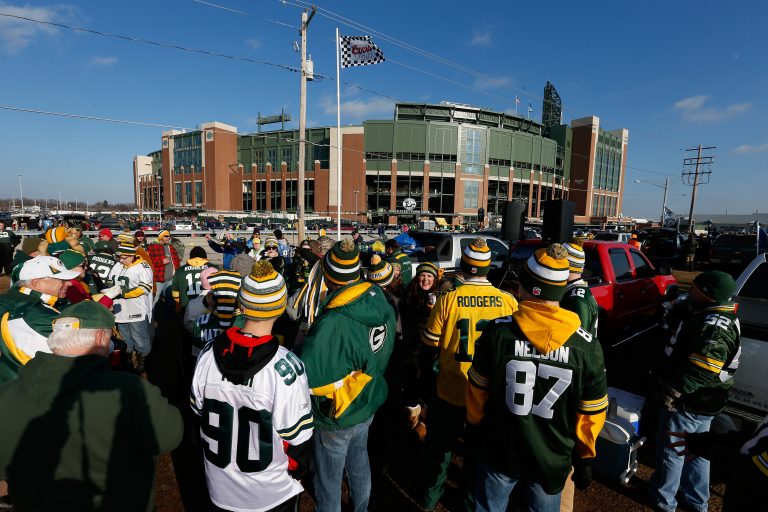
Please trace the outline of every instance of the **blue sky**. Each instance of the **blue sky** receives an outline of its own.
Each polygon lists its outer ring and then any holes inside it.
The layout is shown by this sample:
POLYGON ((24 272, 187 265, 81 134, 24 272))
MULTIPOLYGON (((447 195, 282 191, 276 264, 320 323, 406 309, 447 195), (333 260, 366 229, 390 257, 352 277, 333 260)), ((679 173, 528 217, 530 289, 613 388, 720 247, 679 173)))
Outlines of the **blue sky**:
MULTIPOLYGON (((369 33, 334 22, 327 16, 337 14, 446 61, 434 60, 381 37, 373 37, 388 59, 386 64, 342 71, 342 79, 379 94, 343 86, 342 124, 393 117, 393 99, 418 102, 456 101, 512 112, 518 95, 522 113, 530 100, 540 119, 542 90, 547 79, 554 83, 564 101, 564 120, 596 114, 605 129, 627 128, 630 133, 624 215, 655 217, 660 213, 663 190, 638 180, 660 183, 670 177, 670 208, 687 214, 691 190, 680 182, 684 149, 698 145, 717 146, 710 184, 701 187, 696 212, 743 213, 767 210, 768 107, 765 102, 768 74, 764 35, 768 6, 765 2, 674 1, 513 2, 404 1, 360 2, 318 0, 322 11, 310 23, 308 48, 318 74, 335 75, 334 30, 353 35, 369 33)), ((283 107, 298 120, 299 75, 276 67, 207 56, 94 35, 0 16, 0 105, 190 128, 214 120, 237 126, 241 133, 255 130, 257 113, 277 113, 283 107)), ((301 12, 293 0, 185 0, 112 2, 85 0, 56 2, 0 0, 0 12, 296 67, 300 56, 292 49, 301 12), (242 11, 236 13, 209 4, 242 11)), ((0 198, 18 195, 18 173, 22 174, 25 196, 88 200, 128 201, 132 197, 131 164, 133 156, 158 149, 163 128, 76 120, 0 109, 0 198)), ((319 79, 308 86, 308 126, 335 124, 335 82, 319 79)))

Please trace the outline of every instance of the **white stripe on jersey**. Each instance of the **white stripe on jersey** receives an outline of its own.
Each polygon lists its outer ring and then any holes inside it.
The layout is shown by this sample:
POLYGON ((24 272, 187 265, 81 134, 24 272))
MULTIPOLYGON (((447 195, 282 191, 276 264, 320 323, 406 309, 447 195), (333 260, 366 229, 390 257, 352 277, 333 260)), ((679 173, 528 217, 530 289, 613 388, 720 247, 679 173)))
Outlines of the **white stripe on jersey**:
POLYGON ((151 268, 146 262, 142 262, 128 267, 116 263, 111 275, 115 283, 122 286, 126 289, 142 288, 147 292, 135 298, 119 298, 115 300, 115 322, 124 323, 141 320, 147 317, 150 322, 152 318, 153 292, 153 273, 151 268))
POLYGON ((312 436, 312 417, 307 378, 301 361, 284 347, 280 347, 269 363, 244 385, 235 385, 223 377, 216 364, 211 343, 200 354, 193 378, 191 404, 193 411, 200 416, 202 442, 204 447, 206 476, 211 500, 218 507, 240 512, 261 512, 272 508, 301 492, 303 487, 287 473, 288 459, 283 447, 283 441, 296 446, 312 436), (248 428, 240 424, 241 418, 249 422, 248 428), (242 430, 248 437, 247 441, 239 438, 242 430), (268 436, 270 444, 263 440, 268 436))

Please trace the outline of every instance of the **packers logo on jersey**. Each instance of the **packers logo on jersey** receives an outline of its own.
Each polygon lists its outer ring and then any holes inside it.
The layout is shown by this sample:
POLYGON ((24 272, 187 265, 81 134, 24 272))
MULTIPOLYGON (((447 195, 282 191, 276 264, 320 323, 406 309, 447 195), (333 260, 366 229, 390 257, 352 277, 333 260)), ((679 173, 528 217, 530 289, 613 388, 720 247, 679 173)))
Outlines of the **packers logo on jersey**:
POLYGON ((369 332, 369 343, 373 352, 375 353, 383 347, 386 338, 387 332, 387 328, 386 324, 381 326, 373 327, 369 332))

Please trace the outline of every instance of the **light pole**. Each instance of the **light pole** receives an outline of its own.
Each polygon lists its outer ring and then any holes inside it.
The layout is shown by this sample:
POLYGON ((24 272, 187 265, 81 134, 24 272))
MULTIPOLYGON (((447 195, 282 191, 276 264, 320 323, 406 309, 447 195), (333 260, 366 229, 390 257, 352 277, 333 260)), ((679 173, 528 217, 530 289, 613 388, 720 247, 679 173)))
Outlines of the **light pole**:
POLYGON ((355 219, 358 220, 358 198, 359 190, 354 190, 353 192, 355 195, 355 219))
POLYGON ((22 214, 24 210, 23 196, 22 187, 21 174, 18 174, 19 182, 20 196, 21 210, 22 214))
POLYGON ((665 178, 665 184, 661 185, 647 180, 635 179, 634 182, 637 183, 646 183, 664 189, 663 204, 660 220, 660 226, 663 227, 666 211, 666 207, 668 194, 669 184, 669 178, 665 178))

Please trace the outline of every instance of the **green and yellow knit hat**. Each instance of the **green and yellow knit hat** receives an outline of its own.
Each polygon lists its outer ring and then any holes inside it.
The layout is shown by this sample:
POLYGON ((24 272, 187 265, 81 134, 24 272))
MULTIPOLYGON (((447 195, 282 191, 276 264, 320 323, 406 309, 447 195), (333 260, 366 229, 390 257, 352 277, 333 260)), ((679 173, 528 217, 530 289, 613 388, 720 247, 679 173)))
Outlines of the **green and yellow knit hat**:
POLYGON ((394 270, 391 264, 386 261, 381 259, 381 256, 374 254, 371 259, 367 280, 382 287, 390 286, 394 278, 394 270))
POLYGON ((287 289, 283 277, 275 271, 270 262, 262 259, 254 264, 250 274, 243 279, 238 296, 241 312, 247 319, 258 321, 278 317, 285 312, 287 303, 287 289))
POLYGON ((582 247, 583 243, 580 239, 574 238, 569 242, 562 245, 567 250, 567 259, 569 263, 569 271, 573 273, 580 274, 583 272, 585 265, 585 253, 582 247))
POLYGON ((547 247, 538 250, 525 262, 523 270, 520 275, 520 283, 526 291, 537 298, 559 302, 566 289, 569 276, 569 263, 567 259, 567 251, 564 246, 558 243, 554 243, 547 247))
POLYGON ((433 275, 435 279, 438 279, 439 272, 437 267, 433 263, 429 262, 425 262, 418 265, 416 269, 415 275, 417 276, 423 272, 429 273, 433 275))
POLYGON ((360 269, 359 252, 352 238, 347 238, 335 243, 322 259, 322 266, 325 279, 337 285, 345 285, 360 279, 360 269))
POLYGON ((126 241, 120 241, 118 247, 117 254, 125 256, 126 255, 136 256, 136 247, 131 239, 130 243, 127 239, 126 241))
POLYGON ((67 269, 71 270, 85 263, 85 256, 80 252, 72 249, 68 249, 58 254, 58 258, 62 261, 67 269))
POLYGON ((464 273, 474 276, 486 276, 490 270, 491 258, 491 252, 485 241, 481 238, 475 238, 463 251, 461 259, 461 267, 464 273))
POLYGON ((57 243, 65 241, 68 235, 67 229, 62 226, 52 228, 48 229, 45 233, 45 239, 51 244, 57 243))

